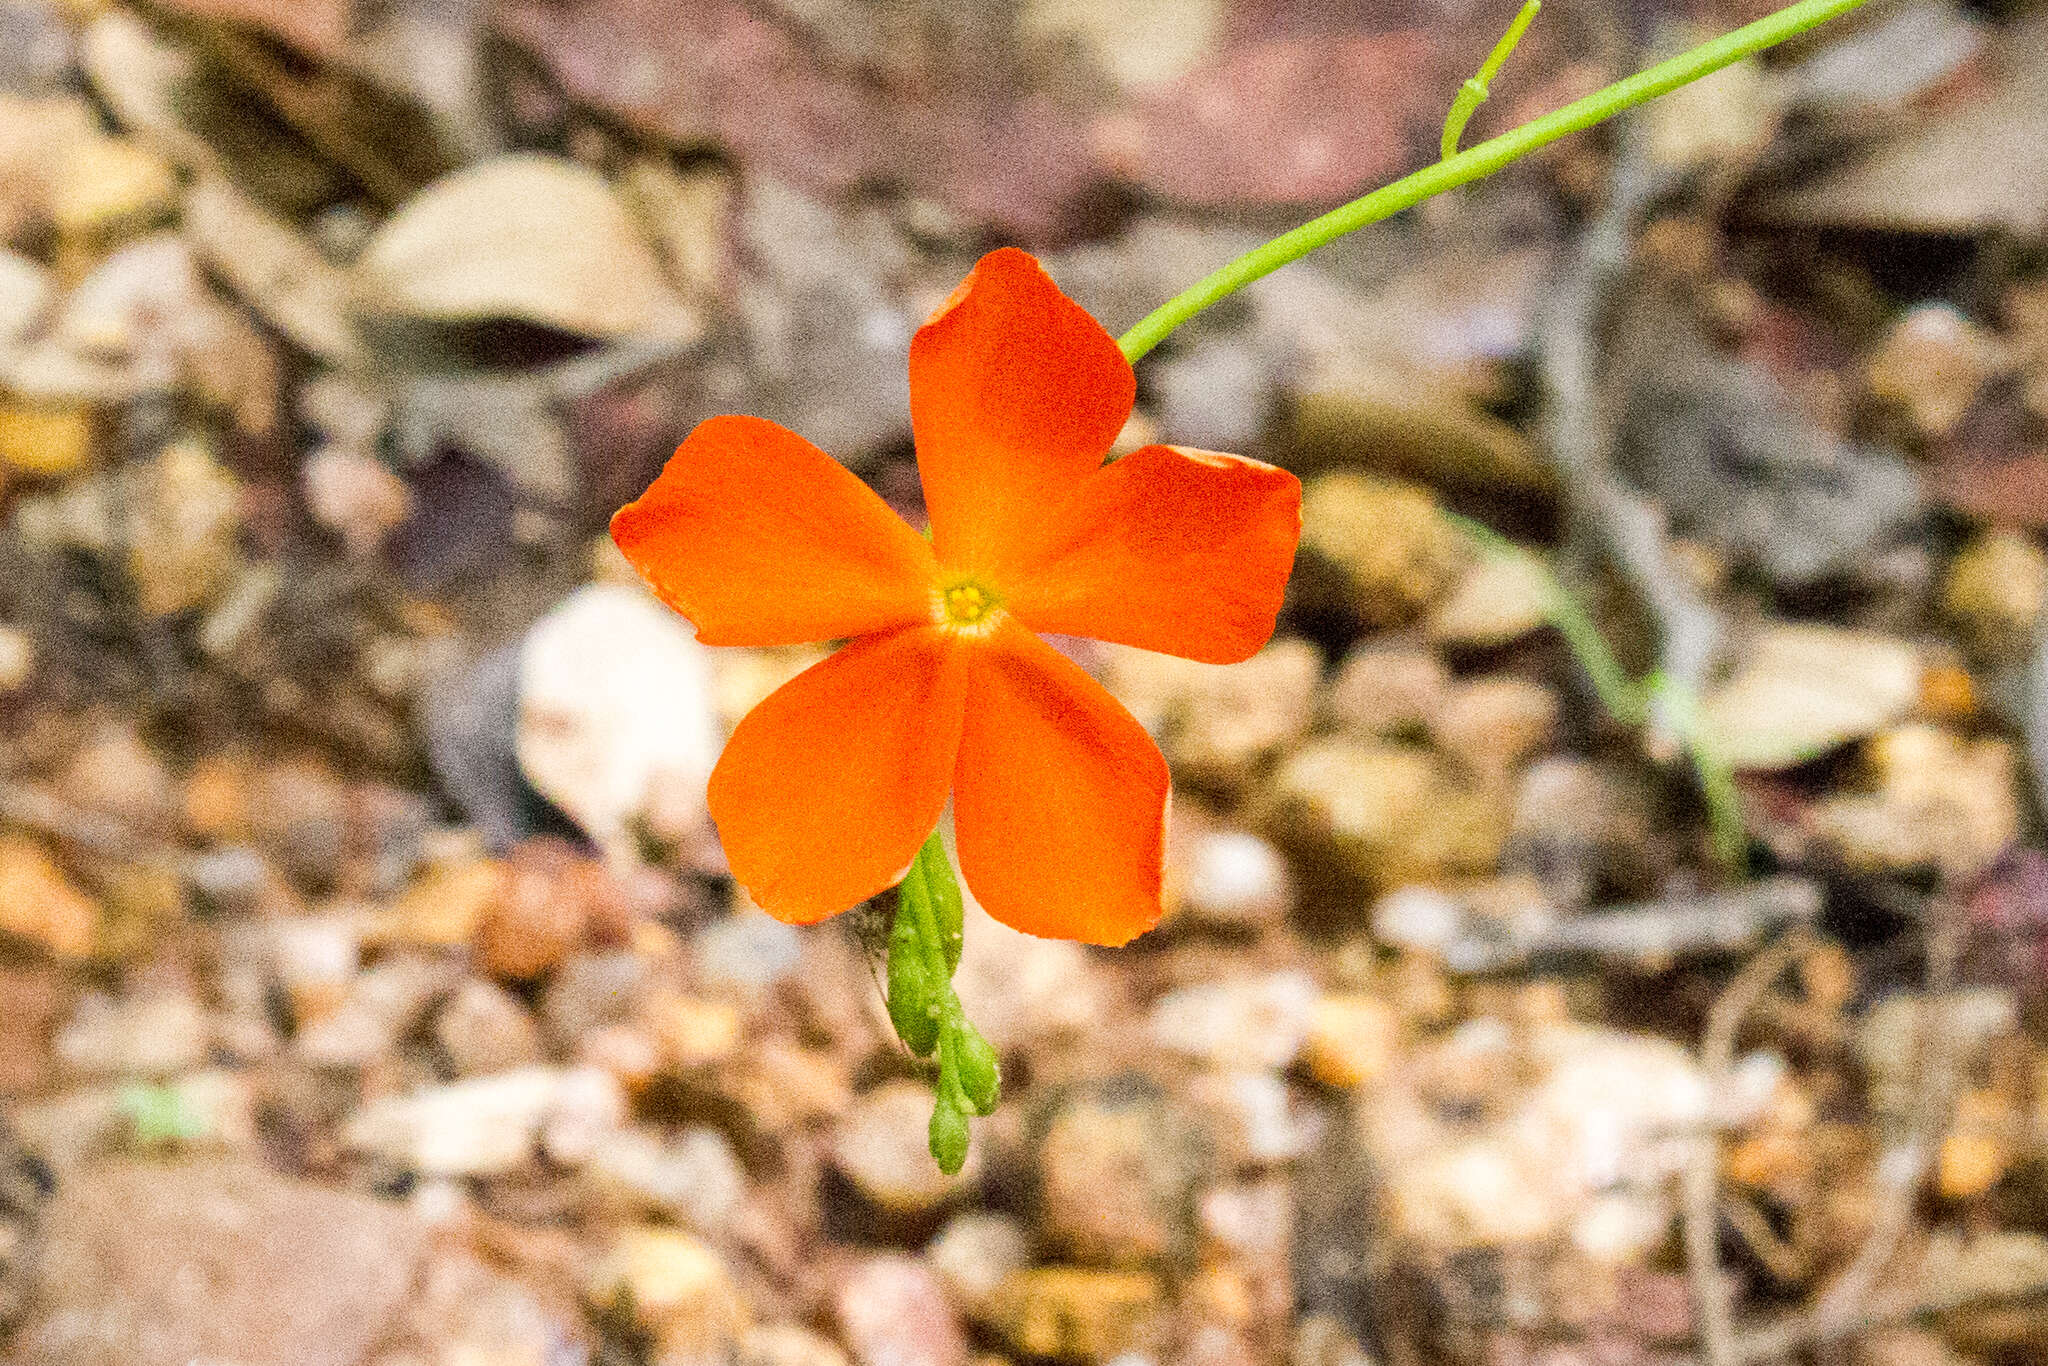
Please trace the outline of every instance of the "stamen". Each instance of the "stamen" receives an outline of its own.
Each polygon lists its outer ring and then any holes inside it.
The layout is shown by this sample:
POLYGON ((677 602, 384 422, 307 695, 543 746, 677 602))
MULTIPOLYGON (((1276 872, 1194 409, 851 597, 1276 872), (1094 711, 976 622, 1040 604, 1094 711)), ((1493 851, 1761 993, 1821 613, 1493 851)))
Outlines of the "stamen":
POLYGON ((935 586, 933 593, 933 616, 937 624, 957 632, 978 635, 986 634, 999 624, 1003 615, 1000 601, 995 594, 977 581, 957 579, 935 586))

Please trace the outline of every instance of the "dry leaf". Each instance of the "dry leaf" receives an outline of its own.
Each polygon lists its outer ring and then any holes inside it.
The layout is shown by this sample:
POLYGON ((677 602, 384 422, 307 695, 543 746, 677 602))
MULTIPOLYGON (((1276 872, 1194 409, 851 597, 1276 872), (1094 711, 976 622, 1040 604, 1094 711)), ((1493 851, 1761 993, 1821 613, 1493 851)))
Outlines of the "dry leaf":
POLYGON ((1751 641, 1734 676, 1707 695, 1701 713, 1716 756, 1737 769, 1774 769, 1803 763, 1841 744, 1873 735, 1908 714, 1917 699, 1922 667, 1912 646, 1887 636, 1814 624, 1774 624, 1751 641))
POLYGON ((436 321, 514 318, 589 336, 692 335, 701 324, 667 284, 652 249, 606 181, 577 163, 536 153, 504 155, 444 177, 405 203, 379 230, 356 265, 357 298, 371 310, 436 321))

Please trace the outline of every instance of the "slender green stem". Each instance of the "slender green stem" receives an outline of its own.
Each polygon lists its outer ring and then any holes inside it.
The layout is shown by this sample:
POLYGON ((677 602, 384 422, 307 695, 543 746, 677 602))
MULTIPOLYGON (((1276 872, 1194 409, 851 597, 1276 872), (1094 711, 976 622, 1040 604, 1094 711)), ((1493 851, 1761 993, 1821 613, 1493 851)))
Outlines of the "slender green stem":
POLYGON ((1466 125, 1479 106, 1489 98, 1489 83, 1515 49, 1541 8, 1540 0, 1527 0, 1474 77, 1466 81, 1455 98, 1445 121, 1440 141, 1441 158, 1448 159, 1457 154, 1459 140, 1466 125))
POLYGON ((1654 66, 1508 132, 1424 168, 1281 235, 1213 272, 1161 306, 1124 334, 1118 343, 1127 359, 1134 363, 1187 319, 1239 289, 1343 235, 1382 220, 1431 197, 1483 177, 1540 148, 1856 9, 1866 0, 1801 0, 1793 5, 1654 66))
POLYGON ((1586 608, 1541 560, 1479 521, 1446 511, 1440 514, 1480 546, 1484 554, 1513 559, 1533 566, 1545 586, 1545 619, 1558 631, 1590 681, 1601 705, 1619 725, 1641 726, 1649 715, 1649 689, 1629 677, 1586 608))
POLYGON ((1574 658, 1587 675, 1602 706, 1618 724, 1637 728, 1647 723, 1655 702, 1664 702, 1700 787, 1717 861, 1732 874, 1740 874, 1746 857, 1749 837, 1732 769, 1718 754, 1706 732, 1695 697, 1658 672, 1639 682, 1628 675, 1586 607, 1571 593, 1542 560, 1478 521, 1444 511, 1441 515, 1475 542, 1482 554, 1517 559, 1533 566, 1545 585, 1545 620, 1561 634, 1574 658))

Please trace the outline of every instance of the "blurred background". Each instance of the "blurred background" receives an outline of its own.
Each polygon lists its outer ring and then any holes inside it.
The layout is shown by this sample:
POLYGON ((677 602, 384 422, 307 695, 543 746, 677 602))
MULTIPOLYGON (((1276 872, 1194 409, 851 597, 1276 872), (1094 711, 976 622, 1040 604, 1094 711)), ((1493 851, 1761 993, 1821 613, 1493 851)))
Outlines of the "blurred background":
MULTIPOLYGON (((2048 1360, 2048 869, 2040 827, 2048 696, 2034 641, 2048 576, 2048 27, 2030 5, 1891 0, 1292 266, 1198 318, 1143 362, 1127 446, 1156 439, 1276 460, 1307 480, 1304 547, 1274 643, 1233 669, 1071 643, 1160 740, 1176 771, 1166 923, 1122 952, 1023 938, 970 910, 960 994, 1004 1059, 1006 1097, 955 1180, 925 1154, 928 1081, 887 1028, 872 949, 889 902, 798 932, 750 908, 726 875, 702 798, 724 732, 817 651, 709 650, 640 590, 601 532, 697 420, 724 411, 771 417, 829 450, 917 521, 904 363, 912 330, 988 247, 1023 244, 1114 333, 1259 239, 1433 158, 1443 113, 1512 13, 1450 0, 0 0, 0 1359, 24 1366, 1654 1366, 2016 1366, 2048 1360)), ((1652 6, 1552 0, 1466 135, 1469 144, 1764 11, 1755 0, 1652 6)))

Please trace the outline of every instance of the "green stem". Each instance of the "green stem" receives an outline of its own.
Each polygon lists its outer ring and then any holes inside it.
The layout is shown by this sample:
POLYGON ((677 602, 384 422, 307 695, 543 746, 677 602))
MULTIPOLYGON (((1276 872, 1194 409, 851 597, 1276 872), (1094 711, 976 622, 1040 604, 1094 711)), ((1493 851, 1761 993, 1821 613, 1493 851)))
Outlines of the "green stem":
POLYGON ((1545 585, 1545 619, 1558 631, 1588 678, 1601 705, 1618 724, 1634 727, 1644 724, 1649 714, 1648 690, 1629 677, 1588 611, 1541 560, 1478 521, 1445 511, 1441 515, 1479 545, 1483 553, 1532 564, 1545 585))
POLYGON ((1386 218, 1431 197, 1493 173, 1527 154, 1858 8, 1866 0, 1801 0, 1793 5, 1654 66, 1519 127, 1413 173, 1281 235, 1211 273, 1154 311, 1123 335, 1118 343, 1127 359, 1135 363, 1184 321, 1239 289, 1339 237, 1386 218))
POLYGON ((1446 119, 1440 140, 1440 154, 1444 160, 1456 155, 1463 130, 1478 107, 1489 98, 1489 83, 1515 49, 1540 10, 1540 0, 1527 0, 1474 77, 1466 81, 1455 98, 1446 119))

